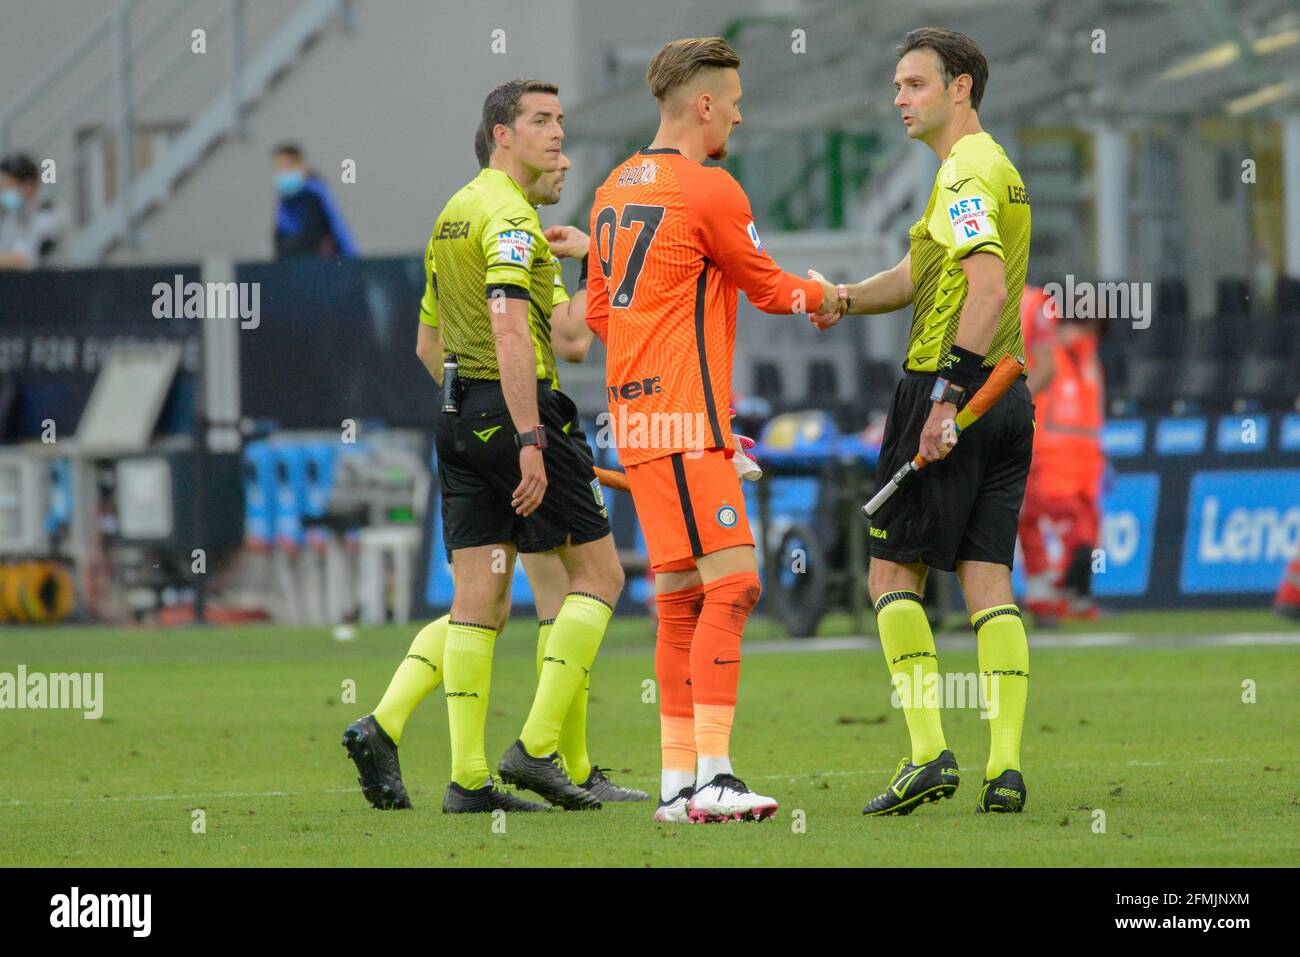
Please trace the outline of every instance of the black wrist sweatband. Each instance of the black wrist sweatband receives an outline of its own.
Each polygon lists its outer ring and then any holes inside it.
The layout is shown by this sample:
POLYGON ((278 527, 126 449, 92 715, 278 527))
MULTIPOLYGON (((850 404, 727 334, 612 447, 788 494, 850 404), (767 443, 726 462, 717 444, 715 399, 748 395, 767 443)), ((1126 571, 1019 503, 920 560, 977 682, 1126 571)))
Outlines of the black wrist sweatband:
POLYGON ((951 363, 942 371, 946 378, 954 384, 967 389, 981 373, 984 357, 954 344, 950 350, 951 363))
POLYGON ((581 264, 577 288, 578 290, 582 290, 586 288, 588 273, 588 255, 584 255, 581 260, 581 264))

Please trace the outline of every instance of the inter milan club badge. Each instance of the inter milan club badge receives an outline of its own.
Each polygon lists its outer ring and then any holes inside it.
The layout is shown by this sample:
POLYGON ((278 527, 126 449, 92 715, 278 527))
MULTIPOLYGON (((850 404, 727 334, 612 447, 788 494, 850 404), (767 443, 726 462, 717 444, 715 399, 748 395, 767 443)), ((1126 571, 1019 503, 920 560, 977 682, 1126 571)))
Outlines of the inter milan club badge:
POLYGON ((724 527, 729 528, 734 526, 738 520, 738 514, 735 508, 728 505, 724 505, 718 509, 716 516, 718 523, 724 527))

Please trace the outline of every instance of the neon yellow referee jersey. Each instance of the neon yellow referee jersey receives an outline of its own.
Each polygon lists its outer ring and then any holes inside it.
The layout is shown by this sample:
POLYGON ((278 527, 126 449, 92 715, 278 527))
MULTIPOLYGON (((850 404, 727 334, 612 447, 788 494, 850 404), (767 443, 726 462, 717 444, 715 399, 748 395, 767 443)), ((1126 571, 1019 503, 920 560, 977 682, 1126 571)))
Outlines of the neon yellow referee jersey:
POLYGON ((1018 315, 1026 276, 1031 228, 1029 197, 1019 174, 1002 149, 987 132, 981 132, 960 138, 938 170, 924 216, 909 229, 914 310, 905 365, 906 370, 936 372, 954 344, 968 284, 960 261, 975 252, 994 254, 1004 261, 1007 297, 983 366, 992 367, 1007 353, 1024 360, 1024 344, 1018 315))
POLYGON ((457 355, 460 376, 475 379, 500 379, 487 301, 488 294, 528 300, 528 322, 536 359, 536 378, 557 382, 556 365, 551 343, 550 315, 554 305, 569 300, 559 275, 559 267, 542 233, 537 213, 517 183, 507 173, 488 167, 454 195, 438 217, 425 252, 426 287, 421 303, 421 322, 440 328, 444 349, 457 355))
MULTIPOLYGON (((426 248, 424 260, 426 283, 420 306, 420 321, 424 324, 435 328, 439 327, 437 299, 437 273, 432 238, 426 248)), ((563 282, 560 268, 557 263, 554 275, 552 302, 552 309, 571 300, 563 282)), ((551 379, 552 388, 556 390, 561 389, 557 371, 551 379)))

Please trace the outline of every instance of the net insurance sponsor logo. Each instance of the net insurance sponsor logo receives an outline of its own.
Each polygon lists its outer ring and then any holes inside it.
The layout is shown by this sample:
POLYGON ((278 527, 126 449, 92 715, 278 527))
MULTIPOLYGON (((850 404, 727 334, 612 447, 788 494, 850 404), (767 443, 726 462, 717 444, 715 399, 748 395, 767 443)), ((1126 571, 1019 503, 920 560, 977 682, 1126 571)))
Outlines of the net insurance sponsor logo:
POLYGON ((982 198, 977 196, 960 199, 946 208, 955 233, 959 241, 969 240, 977 237, 991 234, 987 211, 982 198))
POLYGON ((1148 588, 1154 541, 1154 527, 1159 497, 1160 479, 1155 473, 1118 475, 1104 496, 1102 507, 1102 531, 1104 567, 1095 567, 1091 586, 1096 594, 1115 596, 1144 594, 1148 588))
POLYGON ((1193 477, 1189 498, 1187 532, 1184 545, 1180 590, 1191 593, 1275 592, 1289 558, 1300 550, 1300 469, 1201 472, 1193 477))
POLYGON ((533 246, 533 236, 525 230, 512 230, 500 233, 498 239, 498 255, 503 261, 528 267, 531 265, 533 246))

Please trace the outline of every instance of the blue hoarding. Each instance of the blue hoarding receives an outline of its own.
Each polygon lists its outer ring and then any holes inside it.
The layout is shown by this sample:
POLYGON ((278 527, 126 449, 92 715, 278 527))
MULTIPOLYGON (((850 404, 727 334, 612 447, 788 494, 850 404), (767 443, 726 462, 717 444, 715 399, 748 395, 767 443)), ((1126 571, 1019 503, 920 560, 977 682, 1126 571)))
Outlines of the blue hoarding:
POLYGON ((1108 458, 1124 458, 1141 456, 1146 451, 1147 422, 1140 419, 1107 420, 1103 425, 1101 438, 1104 452, 1108 458))
POLYGON ((1267 450, 1270 419, 1268 415, 1253 414, 1245 416, 1225 416, 1219 419, 1216 440, 1217 451, 1228 454, 1241 453, 1260 453, 1267 450))
POLYGON ((1136 473, 1117 476, 1102 500, 1102 539, 1105 561, 1104 568, 1097 568, 1092 581, 1093 592, 1099 596, 1139 595, 1148 590, 1155 537, 1155 526, 1160 490, 1160 477, 1154 473, 1136 473))
POLYGON ((1291 414, 1284 417, 1281 421, 1279 440, 1279 448, 1285 452, 1295 452, 1300 451, 1300 414, 1291 414))
POLYGON ((1179 590, 1185 593, 1273 592, 1277 587, 1287 560, 1300 547, 1300 469, 1200 472, 1192 478, 1189 494, 1179 590))
POLYGON ((1156 438, 1156 451, 1162 455, 1194 455, 1202 453, 1205 449, 1207 430, 1207 419, 1200 417, 1162 418, 1157 425, 1156 438))

